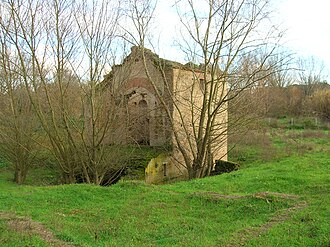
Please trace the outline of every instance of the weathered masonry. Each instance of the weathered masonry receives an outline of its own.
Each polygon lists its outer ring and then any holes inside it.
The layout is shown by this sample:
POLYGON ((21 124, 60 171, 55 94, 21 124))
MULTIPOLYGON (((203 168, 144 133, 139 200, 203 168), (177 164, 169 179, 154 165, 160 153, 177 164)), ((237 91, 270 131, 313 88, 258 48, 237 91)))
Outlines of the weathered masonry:
MULTIPOLYGON (((124 144, 138 144, 154 146, 168 146, 172 147, 171 155, 162 155, 151 161, 146 171, 146 182, 157 183, 168 180, 183 178, 187 176, 187 172, 183 165, 183 159, 175 144, 174 131, 181 138, 184 144, 188 146, 189 138, 193 138, 193 129, 192 125, 188 126, 188 130, 183 131, 182 120, 190 121, 198 118, 198 110, 202 102, 204 75, 195 65, 190 63, 185 65, 175 62, 163 59, 149 50, 137 47, 132 47, 131 52, 124 60, 122 64, 114 66, 110 74, 106 76, 104 82, 123 98, 124 102, 121 106, 121 120, 123 124, 122 128, 119 130, 120 142, 124 144), (151 78, 154 84, 150 83, 151 78)), ((213 150, 212 151, 213 160, 222 159, 227 161, 227 139, 222 141, 221 147, 213 150)), ((218 130, 223 132, 223 128, 227 128, 227 111, 222 111, 217 120, 222 127, 218 130)))

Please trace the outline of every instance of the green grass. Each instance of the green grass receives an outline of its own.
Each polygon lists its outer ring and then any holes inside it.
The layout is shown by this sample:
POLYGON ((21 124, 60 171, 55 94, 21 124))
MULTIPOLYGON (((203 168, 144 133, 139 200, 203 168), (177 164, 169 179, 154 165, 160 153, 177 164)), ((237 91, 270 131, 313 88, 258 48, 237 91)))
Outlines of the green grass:
POLYGON ((269 126, 275 128, 289 129, 302 130, 311 130, 309 129, 318 130, 325 130, 329 129, 329 122, 322 121, 321 119, 313 117, 304 117, 286 116, 288 117, 276 118, 268 118, 261 121, 263 125, 269 126))
MULTIPOLYGON (((110 187, 99 187, 87 184, 47 186, 33 185, 33 179, 28 181, 30 185, 18 186, 11 182, 10 170, 4 164, 0 169, 0 212, 10 212, 20 216, 25 216, 39 222, 52 231, 57 239, 72 243, 76 246, 238 246, 243 243, 247 246, 330 246, 329 208, 330 202, 330 139, 327 132, 316 132, 308 133, 301 130, 274 130, 265 135, 260 146, 249 137, 249 142, 238 145, 240 152, 233 153, 248 157, 239 171, 203 179, 180 182, 161 186, 148 185, 141 181, 124 180, 110 187), (266 191, 296 195, 300 198, 282 197, 270 194, 266 196, 259 197, 255 194, 266 191), (306 206, 300 209, 288 211, 286 210, 306 201, 306 206), (284 213, 288 214, 284 219, 272 223, 268 229, 267 225, 284 213), (241 196, 237 198, 227 198, 219 195, 241 196)), ((25 232, 16 232, 8 226, 8 220, 0 218, 0 246, 51 246, 37 235, 25 232)), ((37 170, 32 172, 41 173, 37 170)))
POLYGON ((6 246, 10 247, 19 246, 46 246, 44 242, 37 236, 32 236, 28 234, 23 234, 19 232, 17 232, 13 230, 9 230, 5 221, 4 220, 0 220, 0 233, 1 231, 0 238, 0 242, 1 246, 5 247, 6 246))

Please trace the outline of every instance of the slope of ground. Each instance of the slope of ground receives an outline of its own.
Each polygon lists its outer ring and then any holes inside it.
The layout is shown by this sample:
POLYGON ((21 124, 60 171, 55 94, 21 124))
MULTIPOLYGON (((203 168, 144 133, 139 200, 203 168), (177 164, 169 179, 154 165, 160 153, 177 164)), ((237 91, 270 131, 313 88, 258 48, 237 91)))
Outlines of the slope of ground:
POLYGON ((231 173, 208 178, 160 186, 147 185, 139 181, 123 181, 111 187, 100 187, 88 185, 32 186, 18 186, 10 182, 10 175, 5 167, 1 168, 0 181, 0 246, 127 246, 291 246, 330 246, 329 208, 330 202, 329 192, 330 178, 330 142, 329 138, 309 136, 296 137, 303 133, 291 132, 285 134, 286 138, 272 137, 275 143, 276 152, 282 152, 286 142, 291 142, 293 138, 300 145, 313 145, 312 149, 308 148, 305 152, 300 152, 302 147, 292 147, 295 151, 287 155, 277 155, 274 159, 257 161, 244 164, 241 170, 231 173))

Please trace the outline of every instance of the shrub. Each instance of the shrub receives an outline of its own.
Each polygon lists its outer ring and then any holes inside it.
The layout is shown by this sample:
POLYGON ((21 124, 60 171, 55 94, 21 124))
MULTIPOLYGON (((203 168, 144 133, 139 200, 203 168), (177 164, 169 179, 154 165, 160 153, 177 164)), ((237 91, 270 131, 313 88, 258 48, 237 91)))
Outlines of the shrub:
POLYGON ((327 120, 330 120, 330 89, 325 90, 317 91, 317 92, 313 94, 311 101, 313 110, 321 117, 327 120))

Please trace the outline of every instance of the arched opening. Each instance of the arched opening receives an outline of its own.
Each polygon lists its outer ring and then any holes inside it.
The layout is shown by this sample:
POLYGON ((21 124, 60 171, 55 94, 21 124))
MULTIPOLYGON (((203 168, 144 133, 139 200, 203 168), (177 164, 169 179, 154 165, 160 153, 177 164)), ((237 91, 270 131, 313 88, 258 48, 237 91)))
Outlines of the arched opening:
POLYGON ((143 109, 147 108, 147 104, 146 100, 142 99, 144 100, 140 100, 138 104, 141 109, 143 109))
POLYGON ((139 103, 139 118, 138 122, 139 134, 138 142, 139 144, 150 145, 150 134, 149 125, 150 123, 148 106, 147 101, 146 102, 143 98, 139 103))
POLYGON ((149 120, 150 122, 149 115, 148 105, 146 101, 146 100, 143 99, 139 101, 137 109, 138 116, 137 121, 135 127, 135 131, 134 138, 137 143, 143 145, 150 145, 150 135, 149 120))

